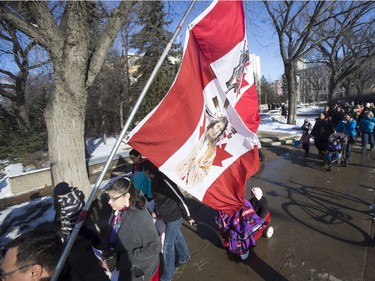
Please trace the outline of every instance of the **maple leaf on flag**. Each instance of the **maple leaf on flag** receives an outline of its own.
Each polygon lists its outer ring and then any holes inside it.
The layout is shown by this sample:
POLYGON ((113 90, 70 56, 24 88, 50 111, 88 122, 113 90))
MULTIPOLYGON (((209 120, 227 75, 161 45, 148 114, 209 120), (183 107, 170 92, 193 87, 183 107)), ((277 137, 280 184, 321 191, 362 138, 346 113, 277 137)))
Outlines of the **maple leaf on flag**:
POLYGON ((223 161, 233 156, 225 150, 226 143, 222 145, 217 147, 216 152, 216 156, 213 161, 212 165, 214 166, 218 166, 222 167, 222 161, 223 161))

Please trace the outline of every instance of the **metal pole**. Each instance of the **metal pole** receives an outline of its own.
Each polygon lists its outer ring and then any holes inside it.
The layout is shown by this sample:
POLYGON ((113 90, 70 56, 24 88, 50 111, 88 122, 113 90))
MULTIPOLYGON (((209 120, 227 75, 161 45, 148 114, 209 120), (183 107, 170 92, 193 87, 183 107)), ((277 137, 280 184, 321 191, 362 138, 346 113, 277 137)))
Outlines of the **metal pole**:
POLYGON ((80 216, 75 226, 70 235, 67 243, 57 265, 55 270, 52 275, 50 281, 56 281, 67 259, 69 253, 84 221, 91 205, 96 196, 97 193, 105 175, 109 168, 110 164, 116 153, 133 119, 158 71, 160 67, 168 53, 175 39, 180 31, 182 26, 187 18, 193 7, 196 1, 197 0, 193 0, 190 4, 188 8, 167 45, 159 60, 144 87, 137 101, 114 146, 93 188, 87 201, 80 214, 80 216))

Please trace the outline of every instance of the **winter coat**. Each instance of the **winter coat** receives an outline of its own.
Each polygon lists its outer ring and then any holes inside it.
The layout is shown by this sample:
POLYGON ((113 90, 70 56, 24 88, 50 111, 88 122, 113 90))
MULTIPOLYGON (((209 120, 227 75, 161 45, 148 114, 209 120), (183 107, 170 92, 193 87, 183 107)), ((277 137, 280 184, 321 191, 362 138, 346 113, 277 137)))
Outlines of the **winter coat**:
POLYGON ((64 235, 69 235, 73 228, 77 220, 84 205, 84 194, 79 190, 75 187, 72 187, 71 191, 63 197, 58 197, 58 202, 60 203, 61 211, 61 229, 64 235))
POLYGON ((304 132, 301 137, 300 140, 301 142, 305 144, 309 144, 310 142, 311 135, 307 132, 304 132))
POLYGON ((176 184, 169 179, 160 172, 155 178, 152 183, 152 189, 156 203, 156 209, 158 214, 165 223, 175 221, 183 217, 187 220, 191 220, 190 212, 185 202, 186 201, 183 195, 179 190, 176 184))
MULTIPOLYGON (((69 265, 65 264, 65 265, 62 269, 60 274, 57 279, 57 281, 85 281, 86 279, 82 276, 77 273, 75 269, 71 268, 69 265)), ((100 280, 102 279, 97 279, 100 280)), ((108 281, 108 278, 107 279, 108 281)))
POLYGON ((370 117, 372 118, 362 118, 359 123, 359 128, 361 132, 366 133, 372 133, 374 132, 375 122, 375 117, 370 117))
MULTIPOLYGON (((130 206, 129 208, 121 213, 121 223, 117 232, 114 246, 114 250, 116 253, 116 269, 120 271, 119 281, 146 280, 150 280, 155 273, 159 265, 159 254, 161 251, 161 242, 151 216, 146 209, 139 209, 134 206, 130 206), (140 273, 144 272, 144 279, 135 277, 140 273)), ((112 222, 113 214, 109 221, 112 222)))
MULTIPOLYGON (((100 243, 100 239, 93 230, 89 229, 86 225, 83 225, 80 230, 70 251, 69 256, 67 260, 67 264, 69 267, 72 275, 74 273, 81 277, 79 280, 86 281, 109 281, 107 276, 98 260, 93 251, 92 246, 98 247, 100 243)), ((68 280, 73 281, 77 279, 71 279, 61 279, 64 280, 68 280)))
POLYGON ((353 119, 348 120, 350 121, 343 120, 338 123, 340 124, 337 124, 336 129, 337 132, 341 132, 345 134, 350 138, 354 138, 356 135, 356 121, 353 119))
POLYGON ((330 144, 328 147, 328 151, 331 152, 337 152, 341 150, 342 150, 342 146, 339 142, 338 144, 334 145, 336 144, 330 144))
POLYGON ((262 218, 264 218, 266 215, 268 211, 268 205, 267 200, 266 198, 262 196, 259 200, 254 197, 253 196, 250 200, 250 202, 258 216, 262 218))
POLYGON ((323 119, 317 118, 313 128, 311 132, 311 134, 315 139, 316 140, 327 140, 327 142, 329 137, 334 131, 334 129, 332 123, 326 119, 323 119))

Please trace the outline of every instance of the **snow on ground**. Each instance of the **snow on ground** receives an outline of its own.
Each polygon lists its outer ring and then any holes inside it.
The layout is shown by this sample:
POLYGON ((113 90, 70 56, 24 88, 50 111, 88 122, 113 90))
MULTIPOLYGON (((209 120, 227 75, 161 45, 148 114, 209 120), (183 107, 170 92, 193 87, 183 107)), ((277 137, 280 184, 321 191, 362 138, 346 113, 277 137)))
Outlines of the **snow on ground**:
POLYGON ((53 206, 53 198, 49 196, 49 197, 36 198, 30 202, 27 202, 9 207, 9 208, 0 212, 1 229, 0 246, 4 246, 8 242, 21 234, 27 230, 36 228, 39 225, 48 222, 53 222, 55 214, 53 206))
POLYGON ((268 132, 293 134, 302 134, 300 129, 305 119, 308 119, 312 126, 315 124, 315 120, 323 109, 323 108, 316 106, 304 106, 297 109, 297 114, 296 125, 292 125, 286 124, 286 118, 281 115, 281 110, 272 110, 266 113, 261 113, 261 123, 257 131, 264 132, 268 132))
MULTIPOLYGON (((35 199, 30 202, 12 206, 0 212, 0 246, 2 246, 8 241, 29 229, 32 229, 41 224, 47 222, 52 222, 55 214, 52 197, 45 197, 35 199)), ((280 114, 280 110, 275 110, 265 113, 261 113, 261 122, 258 131, 265 132, 276 132, 294 134, 301 134, 300 128, 303 123, 304 119, 308 119, 313 125, 318 115, 322 108, 314 106, 297 108, 297 116, 296 125, 290 125, 286 124, 286 119, 280 114)), ((102 139, 88 140, 88 148, 91 154, 90 162, 106 160, 111 152, 117 140, 113 137, 108 139, 105 145, 102 139)), ((12 175, 18 175, 26 172, 22 164, 10 164, 1 172, 7 175, 0 180, 0 199, 12 196, 8 181, 8 177, 12 175)), ((122 142, 118 149, 118 153, 127 155, 130 148, 122 142)), ((107 184, 103 181, 103 185, 107 184)))

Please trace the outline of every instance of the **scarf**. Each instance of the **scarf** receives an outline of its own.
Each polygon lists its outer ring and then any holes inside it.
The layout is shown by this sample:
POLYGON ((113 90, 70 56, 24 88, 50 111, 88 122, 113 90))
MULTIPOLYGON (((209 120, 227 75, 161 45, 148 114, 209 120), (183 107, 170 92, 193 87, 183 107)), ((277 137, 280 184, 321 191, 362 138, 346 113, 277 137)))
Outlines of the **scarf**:
POLYGON ((116 211, 115 212, 112 218, 112 219, 108 232, 108 249, 114 249, 115 245, 116 238, 118 230, 121 224, 121 217, 122 213, 128 209, 128 207, 124 207, 123 209, 116 211))

